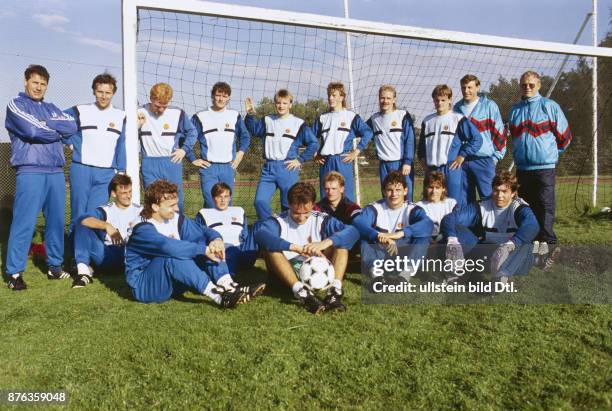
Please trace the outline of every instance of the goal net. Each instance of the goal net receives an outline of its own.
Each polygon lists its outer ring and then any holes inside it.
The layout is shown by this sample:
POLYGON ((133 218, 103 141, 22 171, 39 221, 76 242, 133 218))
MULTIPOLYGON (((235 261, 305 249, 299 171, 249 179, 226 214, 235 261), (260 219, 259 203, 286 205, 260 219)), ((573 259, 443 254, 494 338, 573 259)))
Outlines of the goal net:
MULTIPOLYGON (((161 81, 169 83, 174 89, 173 105, 183 108, 190 116, 211 105, 210 92, 214 82, 225 81, 231 85, 232 93, 229 107, 245 114, 244 99, 252 96, 259 116, 274 112, 273 95, 279 88, 287 88, 294 93, 293 113, 310 123, 327 108, 326 86, 330 81, 341 81, 353 93, 347 104, 365 120, 378 110, 378 88, 385 83, 396 87, 398 108, 409 110, 413 118, 418 142, 420 124, 424 117, 434 111, 430 93, 437 84, 447 84, 453 89, 453 103, 461 98, 459 80, 466 74, 475 74, 481 80, 481 92, 497 103, 506 123, 511 106, 520 100, 519 76, 530 69, 543 75, 541 94, 546 96, 558 75, 551 97, 561 105, 567 117, 574 137, 571 145, 558 164, 557 195, 558 211, 572 213, 592 205, 594 181, 592 58, 589 54, 601 53, 596 48, 427 30, 319 16, 191 1, 172 2, 172 11, 158 1, 132 0, 140 5, 134 15, 137 28, 130 52, 131 37, 124 32, 126 107, 135 106, 128 88, 133 87, 137 105, 147 103, 150 86, 161 81), (350 66, 347 43, 347 38, 350 45, 350 66)), ((596 127, 598 136, 597 205, 612 204, 612 156, 610 77, 600 74, 599 105, 596 127)), ((249 150, 237 171, 233 203, 244 207, 251 220, 255 217, 253 202, 263 158, 261 141, 253 137, 249 150)), ((371 144, 358 160, 361 204, 365 204, 381 197, 375 146, 371 144)), ((184 171, 185 211, 192 216, 203 204, 197 168, 185 162, 184 171)), ((318 185, 318 166, 311 161, 304 164, 301 177, 318 185)), ((421 197, 423 172, 415 156, 415 201, 421 197)), ((509 167, 512 161, 511 137, 507 139, 507 154, 497 167, 509 167)), ((610 72, 611 59, 599 57, 599 70, 610 72)), ((273 200, 273 209, 279 210, 278 193, 273 200)), ((137 155, 132 143, 132 162, 137 155)))

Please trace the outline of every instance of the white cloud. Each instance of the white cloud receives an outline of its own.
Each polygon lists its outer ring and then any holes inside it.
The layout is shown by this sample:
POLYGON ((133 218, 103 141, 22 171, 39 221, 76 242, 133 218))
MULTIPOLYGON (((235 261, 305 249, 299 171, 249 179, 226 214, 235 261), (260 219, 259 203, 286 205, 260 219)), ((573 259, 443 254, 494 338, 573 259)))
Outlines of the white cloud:
POLYGON ((74 40, 79 43, 96 47, 109 51, 113 53, 121 53, 122 47, 120 43, 94 38, 88 37, 78 37, 74 40))
POLYGON ((42 26, 48 28, 55 29, 60 26, 69 23, 70 21, 66 16, 58 14, 37 14, 32 15, 32 19, 42 26))

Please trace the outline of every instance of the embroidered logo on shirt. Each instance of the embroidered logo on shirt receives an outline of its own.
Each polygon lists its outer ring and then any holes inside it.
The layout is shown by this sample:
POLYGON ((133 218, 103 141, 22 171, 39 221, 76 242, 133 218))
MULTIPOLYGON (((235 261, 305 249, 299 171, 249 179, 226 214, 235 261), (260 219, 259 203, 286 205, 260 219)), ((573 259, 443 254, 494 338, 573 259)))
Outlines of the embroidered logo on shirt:
POLYGON ((167 130, 170 128, 169 124, 167 123, 166 122, 163 126, 164 129, 167 130))
POLYGON ((443 127, 443 129, 444 131, 448 131, 449 130, 449 126, 445 124, 443 127))
POLYGON ((238 218, 236 217, 232 217, 232 222, 234 222, 238 221, 238 218))
POLYGON ((285 131, 285 133, 290 133, 291 131, 291 129, 287 128, 285 131))
POLYGON ((115 127, 115 123, 111 122, 110 121, 109 126, 110 128, 114 128, 115 127))
POLYGON ((230 126, 229 122, 228 124, 227 122, 225 125, 225 128, 229 128, 230 126))
POLYGON ((395 120, 391 122, 391 126, 394 127, 398 124, 397 123, 395 120))
POLYGON ((397 229, 401 229, 403 226, 402 222, 399 222, 397 225, 397 229))
POLYGON ((344 126, 345 128, 346 124, 345 122, 341 122, 340 124, 343 128, 344 126))

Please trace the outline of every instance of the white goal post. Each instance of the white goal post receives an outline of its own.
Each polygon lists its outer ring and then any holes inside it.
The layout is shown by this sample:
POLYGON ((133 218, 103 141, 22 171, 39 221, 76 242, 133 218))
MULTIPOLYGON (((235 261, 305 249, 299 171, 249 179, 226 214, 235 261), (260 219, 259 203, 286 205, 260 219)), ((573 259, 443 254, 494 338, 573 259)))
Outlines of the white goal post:
POLYGON ((345 18, 267 9, 193 0, 123 0, 122 17, 123 45, 123 76, 124 106, 127 117, 126 127, 127 171, 133 178, 134 199, 140 199, 139 166, 139 146, 136 119, 138 85, 137 72, 137 26, 139 9, 194 14, 287 25, 316 28, 349 33, 384 35, 399 38, 429 40, 450 43, 494 47, 504 49, 522 50, 593 57, 612 58, 612 49, 561 43, 537 41, 503 37, 390 24, 345 18))

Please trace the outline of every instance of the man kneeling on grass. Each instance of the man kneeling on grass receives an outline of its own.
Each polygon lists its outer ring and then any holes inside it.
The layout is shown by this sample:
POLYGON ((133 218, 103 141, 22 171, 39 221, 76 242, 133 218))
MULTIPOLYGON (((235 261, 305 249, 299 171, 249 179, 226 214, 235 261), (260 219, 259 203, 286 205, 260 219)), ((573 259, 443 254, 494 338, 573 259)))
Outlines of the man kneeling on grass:
POLYGON ((81 288, 93 282, 93 269, 90 264, 94 264, 98 268, 107 271, 124 271, 124 262, 125 240, 129 226, 139 215, 142 209, 139 205, 132 204, 132 182, 130 177, 124 174, 116 174, 112 179, 109 186, 110 194, 114 202, 98 207, 91 213, 86 214, 78 218, 74 228, 75 260, 77 268, 77 274, 73 282, 72 288, 81 288))
POLYGON ((248 299, 247 292, 233 285, 225 259, 225 246, 220 234, 209 228, 203 227, 179 213, 178 202, 178 190, 176 185, 165 180, 157 180, 148 186, 145 192, 144 207, 141 216, 129 230, 125 258, 127 283, 131 287, 135 299, 144 303, 165 301, 190 289, 209 297, 223 308, 232 308, 248 299), (206 257, 206 263, 198 265, 196 259, 206 257))
POLYGON ((342 282, 347 266, 348 252, 358 239, 359 235, 352 226, 344 224, 325 213, 313 211, 316 195, 314 187, 308 183, 298 182, 291 187, 288 192, 289 209, 279 215, 270 217, 265 220, 255 235, 256 240, 264 250, 264 257, 268 271, 278 276, 293 292, 309 312, 316 314, 325 310, 332 311, 345 311, 346 308, 342 302, 342 282), (299 271, 303 261, 310 256, 322 256, 325 255, 331 259, 335 272, 335 279, 324 301, 320 301, 314 293, 299 280, 296 275, 299 271))

